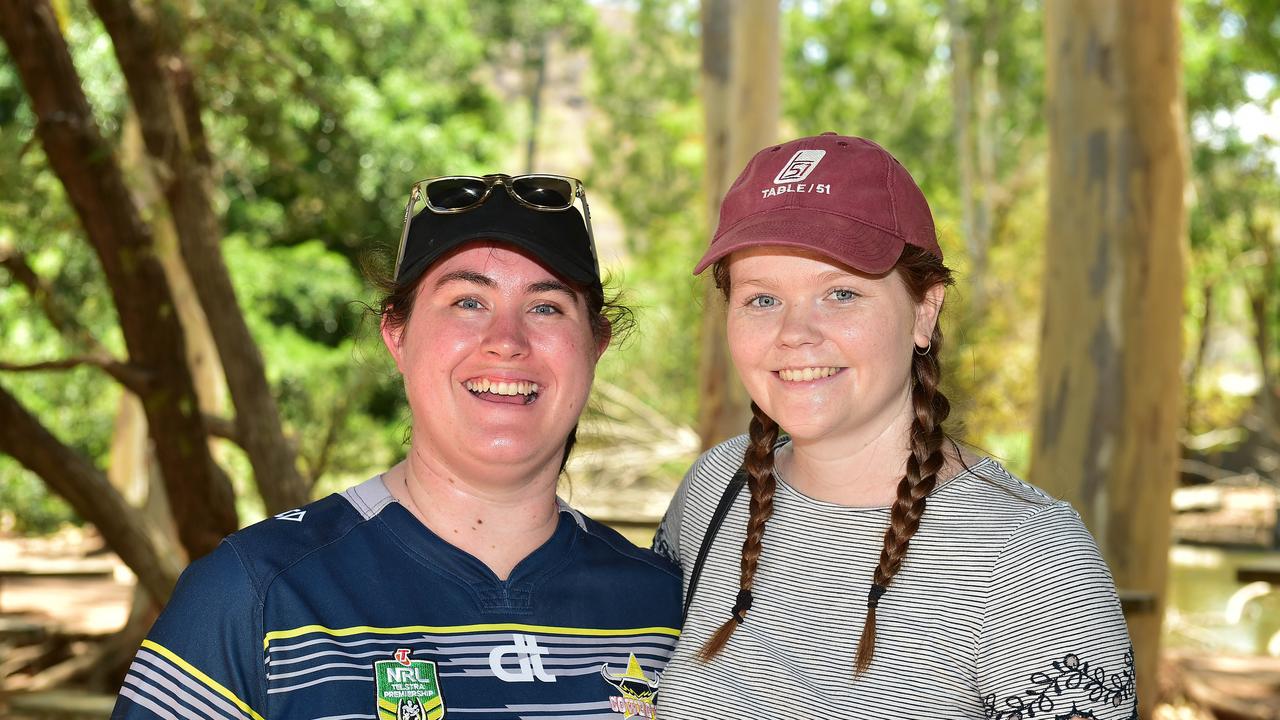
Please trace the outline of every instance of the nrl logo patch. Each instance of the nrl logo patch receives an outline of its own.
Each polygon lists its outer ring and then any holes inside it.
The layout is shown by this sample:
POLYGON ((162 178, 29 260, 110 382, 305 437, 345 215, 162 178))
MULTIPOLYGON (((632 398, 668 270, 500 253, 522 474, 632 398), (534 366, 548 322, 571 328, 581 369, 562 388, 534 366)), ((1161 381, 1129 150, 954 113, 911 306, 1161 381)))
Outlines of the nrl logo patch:
POLYGON ((445 709, 440 691, 435 662, 410 659, 411 650, 402 648, 396 651, 393 660, 374 661, 376 685, 377 720, 439 720, 445 716, 445 709))
POLYGON ((625 719, 635 716, 652 719, 656 717, 655 701, 660 681, 660 673, 654 672, 652 680, 644 673, 633 652, 629 657, 627 668, 624 673, 618 674, 611 672, 607 663, 601 666, 600 672, 605 681, 617 689, 620 695, 609 697, 611 711, 621 713, 625 719))

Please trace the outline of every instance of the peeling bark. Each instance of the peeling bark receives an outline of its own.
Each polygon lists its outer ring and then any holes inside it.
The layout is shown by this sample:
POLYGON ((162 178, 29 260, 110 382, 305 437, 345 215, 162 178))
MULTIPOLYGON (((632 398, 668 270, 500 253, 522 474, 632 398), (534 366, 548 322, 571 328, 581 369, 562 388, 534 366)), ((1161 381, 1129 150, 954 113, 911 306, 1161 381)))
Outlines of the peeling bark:
POLYGON ((1185 216, 1183 189, 1187 177, 1177 0, 1053 0, 1046 5, 1049 141, 1049 207, 1039 385, 1041 410, 1033 444, 1032 479, 1052 493, 1071 501, 1097 539, 1119 588, 1155 594, 1155 611, 1127 617, 1134 643, 1141 711, 1151 712, 1165 591, 1170 523, 1170 497, 1177 475, 1177 430, 1182 414, 1180 366, 1185 216))
POLYGON ((200 103, 185 60, 176 48, 166 46, 151 19, 143 16, 131 0, 92 0, 92 5, 106 27, 127 82, 129 94, 139 118, 145 146, 155 165, 155 176, 169 207, 186 267, 200 269, 189 275, 222 359, 228 389, 236 409, 237 434, 254 470, 255 480, 269 513, 279 512, 308 502, 311 488, 298 471, 292 445, 285 438, 275 398, 267 381, 264 361, 240 309, 219 245, 223 233, 211 199, 213 185, 207 144, 199 115, 200 103))

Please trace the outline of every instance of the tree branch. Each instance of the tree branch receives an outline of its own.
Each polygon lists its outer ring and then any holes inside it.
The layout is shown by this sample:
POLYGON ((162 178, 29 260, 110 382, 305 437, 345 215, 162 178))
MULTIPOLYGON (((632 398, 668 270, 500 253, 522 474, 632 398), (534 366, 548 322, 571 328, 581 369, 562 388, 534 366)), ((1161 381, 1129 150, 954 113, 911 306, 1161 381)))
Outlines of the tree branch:
POLYGON ((147 152, 155 163, 159 181, 175 225, 183 260, 192 271, 190 276, 222 361, 229 393, 236 409, 237 433, 253 467, 255 479, 268 511, 273 513, 301 505, 310 499, 310 488, 297 469, 296 456, 284 433, 276 401, 266 378, 265 363, 241 311, 220 248, 222 230, 211 199, 211 179, 203 127, 199 121, 199 100, 186 63, 178 49, 165 43, 152 19, 143 16, 134 0, 90 0, 110 36, 138 118, 147 152))
POLYGON ((181 570, 181 562, 170 552, 164 551, 163 534, 138 510, 131 506, 88 459, 56 438, 2 386, 0 386, 0 451, 10 455, 44 480, 53 491, 68 502, 80 517, 96 526, 108 544, 134 572, 147 592, 161 604, 167 600, 181 570))
POLYGON ((210 414, 205 414, 204 419, 205 424, 209 431, 210 435, 231 441, 240 446, 241 440, 238 434, 235 421, 231 419, 210 414))
POLYGON ((75 347, 81 348, 93 353, 107 353, 101 344, 75 317, 73 313, 57 300, 57 296, 50 284, 36 273, 27 260, 27 256, 8 245, 0 244, 0 267, 4 267, 16 281, 24 287, 29 295, 35 300, 50 323, 65 339, 75 347))
POLYGON ((85 356, 77 356, 56 360, 25 364, 0 361, 0 371, 16 372, 55 371, 67 370, 86 365, 100 369, 122 384, 133 393, 141 396, 147 392, 149 384, 149 376, 143 369, 117 359, 100 355, 89 355, 85 356))

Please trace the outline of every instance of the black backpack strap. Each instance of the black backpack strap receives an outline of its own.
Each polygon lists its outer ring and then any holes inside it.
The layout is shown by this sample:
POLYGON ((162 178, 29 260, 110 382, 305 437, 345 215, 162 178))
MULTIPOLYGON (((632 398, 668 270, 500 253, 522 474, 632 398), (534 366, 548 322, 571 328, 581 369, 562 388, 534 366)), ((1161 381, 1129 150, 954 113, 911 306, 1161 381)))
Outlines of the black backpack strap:
POLYGON ((731 506, 747 482, 748 476, 745 466, 740 466, 727 485, 714 512, 703 538, 691 574, 682 612, 682 626, 686 620, 704 564, 712 544, 731 506))

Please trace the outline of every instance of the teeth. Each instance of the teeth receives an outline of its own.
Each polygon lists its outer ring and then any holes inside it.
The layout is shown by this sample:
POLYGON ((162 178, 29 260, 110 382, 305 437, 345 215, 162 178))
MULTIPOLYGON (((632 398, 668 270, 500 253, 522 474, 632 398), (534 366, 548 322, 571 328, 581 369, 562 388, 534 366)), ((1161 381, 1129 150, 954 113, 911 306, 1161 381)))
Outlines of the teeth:
POLYGON ((538 392, 538 387, 536 383, 520 381, 492 381, 487 379, 465 381, 464 386, 472 392, 488 392, 493 394, 506 396, 523 395, 527 396, 538 392))
POLYGON ((779 371, 779 375, 782 380, 792 382, 805 382, 828 377, 835 374, 839 369, 834 367, 810 367, 799 369, 784 369, 779 371))

